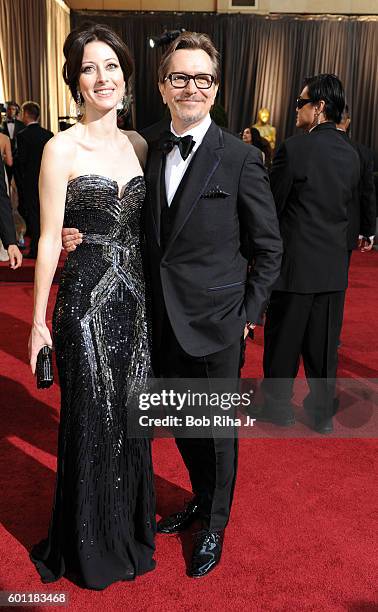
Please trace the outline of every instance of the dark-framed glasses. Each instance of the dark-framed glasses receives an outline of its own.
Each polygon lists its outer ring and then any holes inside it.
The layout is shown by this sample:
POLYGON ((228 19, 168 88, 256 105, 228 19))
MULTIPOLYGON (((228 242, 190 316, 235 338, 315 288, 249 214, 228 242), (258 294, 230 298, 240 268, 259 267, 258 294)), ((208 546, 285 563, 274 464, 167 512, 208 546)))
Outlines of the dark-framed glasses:
POLYGON ((310 98, 304 98, 298 97, 296 101, 296 106, 299 110, 300 109, 306 105, 308 103, 312 102, 314 101, 310 98))
POLYGON ((190 75, 183 73, 176 72, 172 72, 165 77, 164 81, 169 80, 171 84, 174 88, 185 88, 189 83, 192 78, 195 84, 198 89, 209 89, 215 81, 214 76, 210 74, 204 74, 202 73, 194 75, 190 75))

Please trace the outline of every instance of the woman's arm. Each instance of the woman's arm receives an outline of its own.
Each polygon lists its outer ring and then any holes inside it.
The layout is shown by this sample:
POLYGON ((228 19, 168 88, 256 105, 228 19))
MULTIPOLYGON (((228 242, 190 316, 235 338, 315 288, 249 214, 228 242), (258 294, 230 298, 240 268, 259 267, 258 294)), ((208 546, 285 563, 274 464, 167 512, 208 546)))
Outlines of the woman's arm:
POLYGON ((36 364, 37 354, 44 345, 52 346, 51 334, 46 324, 46 312, 50 289, 61 251, 61 233, 63 224, 67 184, 71 169, 72 151, 72 146, 66 138, 59 135, 49 141, 45 146, 42 160, 39 183, 41 222, 41 232, 38 247, 38 254, 35 271, 34 292, 34 306, 33 323, 29 341, 29 351, 31 367, 34 375, 36 364))

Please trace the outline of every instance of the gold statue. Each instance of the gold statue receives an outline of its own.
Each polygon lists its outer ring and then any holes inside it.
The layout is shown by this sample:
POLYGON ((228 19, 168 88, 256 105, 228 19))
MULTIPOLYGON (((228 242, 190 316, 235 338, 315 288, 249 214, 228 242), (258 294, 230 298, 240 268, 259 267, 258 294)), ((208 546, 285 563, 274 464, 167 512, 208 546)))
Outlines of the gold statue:
POLYGON ((260 135, 264 138, 269 142, 273 151, 275 149, 276 139, 276 128, 269 124, 270 115, 270 111, 266 108, 261 108, 258 112, 258 121, 252 126, 259 130, 260 135))

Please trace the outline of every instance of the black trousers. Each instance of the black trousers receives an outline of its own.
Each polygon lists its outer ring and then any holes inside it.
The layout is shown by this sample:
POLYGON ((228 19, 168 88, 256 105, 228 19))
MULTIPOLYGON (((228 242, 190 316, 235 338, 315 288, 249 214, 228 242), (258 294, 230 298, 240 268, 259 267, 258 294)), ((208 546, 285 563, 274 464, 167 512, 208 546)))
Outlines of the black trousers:
MULTIPOLYGON (((237 464, 237 443, 236 430, 233 438, 176 438, 176 444, 189 473, 193 492, 200 502, 203 518, 207 527, 212 530, 221 530, 225 528, 229 519, 235 483, 237 464)), ((166 378, 230 378, 235 379, 236 386, 239 375, 239 368, 241 345, 240 340, 223 350, 219 352, 201 357, 194 357, 186 353, 178 342, 166 314, 164 324, 164 330, 160 353, 160 371, 162 376, 166 378)))
POLYGON ((267 311, 264 333, 264 377, 263 388, 268 409, 279 414, 292 412, 291 401, 294 380, 297 375, 301 356, 310 390, 310 394, 306 399, 306 407, 323 417, 332 416, 335 390, 335 381, 337 369, 337 349, 342 323, 345 291, 309 294, 303 294, 275 291, 271 295, 270 304, 267 311))
MULTIPOLYGON (((348 250, 348 275, 349 273, 350 268, 352 253, 352 249, 348 250)), ((342 312, 342 319, 343 319, 345 303, 346 291, 346 289, 343 293, 342 312)), ((340 328, 340 335, 341 337, 342 326, 340 328)), ((339 345, 341 341, 339 336, 338 346, 339 345)))

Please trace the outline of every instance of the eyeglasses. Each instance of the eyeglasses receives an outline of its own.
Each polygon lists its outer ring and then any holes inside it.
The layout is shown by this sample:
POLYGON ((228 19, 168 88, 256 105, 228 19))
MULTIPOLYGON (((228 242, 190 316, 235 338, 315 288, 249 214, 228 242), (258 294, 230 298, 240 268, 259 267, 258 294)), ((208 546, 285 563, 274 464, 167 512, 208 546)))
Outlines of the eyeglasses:
POLYGON ((164 81, 169 80, 171 84, 174 88, 185 88, 189 83, 192 78, 195 84, 198 89, 210 89, 215 79, 213 75, 207 74, 203 74, 189 75, 184 73, 174 72, 165 77, 164 81))
POLYGON ((312 102, 314 101, 310 98, 306 99, 304 98, 298 97, 296 101, 296 106, 299 110, 300 109, 308 103, 312 102))

